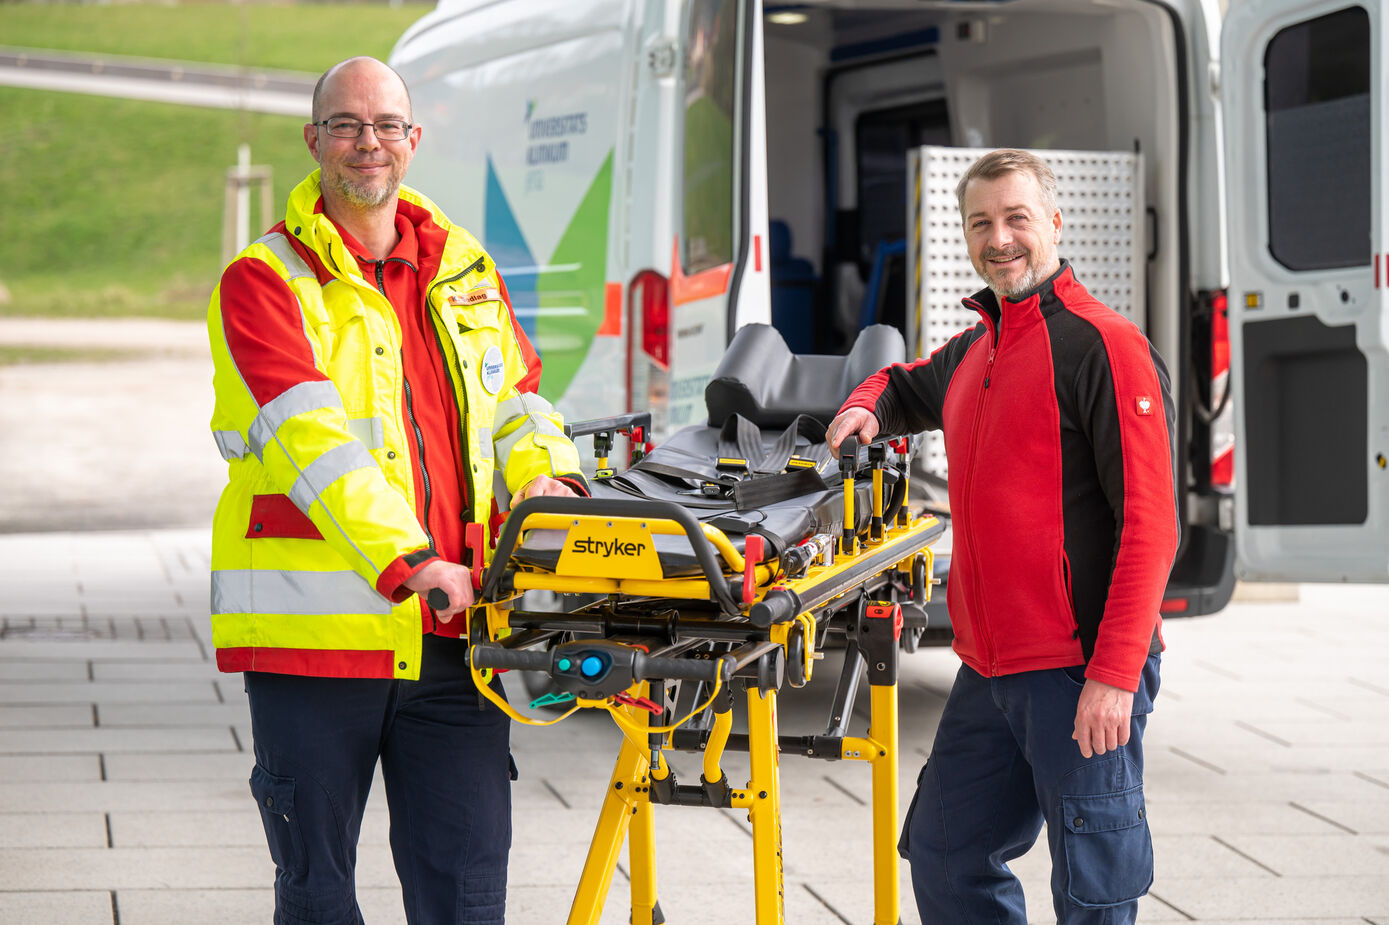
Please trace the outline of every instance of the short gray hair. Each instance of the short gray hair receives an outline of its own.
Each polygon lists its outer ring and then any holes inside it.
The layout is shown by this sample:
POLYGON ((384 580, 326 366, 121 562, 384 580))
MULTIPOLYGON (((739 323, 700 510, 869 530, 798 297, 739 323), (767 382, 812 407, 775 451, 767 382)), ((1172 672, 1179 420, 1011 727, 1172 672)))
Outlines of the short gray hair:
POLYGON ((1054 172, 1042 158, 1025 150, 1006 148, 996 150, 982 156, 970 166, 960 180, 956 188, 957 204, 963 220, 964 216, 964 197, 967 186, 974 179, 994 180, 1008 173, 1029 173, 1036 181, 1040 189, 1044 208, 1048 217, 1057 213, 1057 182, 1054 172))

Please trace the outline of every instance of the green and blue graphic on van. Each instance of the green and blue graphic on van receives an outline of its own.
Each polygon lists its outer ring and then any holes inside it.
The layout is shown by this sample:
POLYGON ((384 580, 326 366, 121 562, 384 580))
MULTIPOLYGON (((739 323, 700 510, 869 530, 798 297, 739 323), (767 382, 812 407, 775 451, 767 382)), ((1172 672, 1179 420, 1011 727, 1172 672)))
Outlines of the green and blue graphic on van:
MULTIPOLYGON (((483 244, 494 258, 507 285, 517 318, 544 361, 541 393, 554 401, 563 396, 585 357, 604 317, 606 254, 613 157, 610 149, 547 260, 533 254, 491 160, 488 156, 483 244)), ((583 113, 534 121, 532 125, 549 126, 544 131, 583 131, 586 125, 583 113)))

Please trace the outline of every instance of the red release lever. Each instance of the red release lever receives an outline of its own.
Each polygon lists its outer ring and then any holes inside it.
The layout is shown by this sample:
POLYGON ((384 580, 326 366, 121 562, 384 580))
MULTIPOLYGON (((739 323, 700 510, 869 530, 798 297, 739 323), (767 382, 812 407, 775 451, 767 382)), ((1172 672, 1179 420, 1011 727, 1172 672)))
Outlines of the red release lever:
POLYGON ((760 534, 746 534, 744 555, 745 559, 745 569, 743 577, 743 604, 751 604, 755 601, 756 587, 756 566, 761 560, 763 555, 764 541, 760 534))
POLYGON ((660 715, 663 711, 656 703, 645 697, 633 697, 624 692, 620 692, 612 696, 615 701, 624 705, 633 706, 645 709, 654 715, 660 715))

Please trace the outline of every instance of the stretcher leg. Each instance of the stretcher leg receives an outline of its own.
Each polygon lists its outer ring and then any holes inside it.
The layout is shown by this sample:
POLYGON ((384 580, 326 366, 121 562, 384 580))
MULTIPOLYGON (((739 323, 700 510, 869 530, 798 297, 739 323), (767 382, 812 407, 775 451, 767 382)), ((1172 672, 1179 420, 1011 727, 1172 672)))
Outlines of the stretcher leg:
POLYGON ((747 700, 751 781, 748 788, 749 816, 753 829, 756 925, 781 925, 785 923, 779 782, 778 739, 775 690, 761 691, 755 686, 749 686, 747 700))
POLYGON ((629 836, 629 868, 631 883, 631 925, 658 925, 665 920, 656 914, 657 904, 654 823, 654 810, 651 801, 643 799, 632 807, 632 821, 629 836))
POLYGON ((898 690, 896 684, 884 685, 870 685, 870 738, 879 744, 879 754, 872 759, 874 890, 874 925, 898 925, 900 912, 899 857, 897 852, 899 799, 898 792, 898 690))
MULTIPOLYGON (((598 925, 604 904, 629 826, 636 817, 635 812, 641 804, 646 806, 645 826, 650 829, 650 803, 640 798, 639 788, 647 777, 649 758, 630 739, 624 736, 603 803, 569 915, 568 925, 598 925)), ((654 883, 654 863, 649 873, 654 883)), ((634 874, 633 888, 635 894, 637 880, 634 874)))

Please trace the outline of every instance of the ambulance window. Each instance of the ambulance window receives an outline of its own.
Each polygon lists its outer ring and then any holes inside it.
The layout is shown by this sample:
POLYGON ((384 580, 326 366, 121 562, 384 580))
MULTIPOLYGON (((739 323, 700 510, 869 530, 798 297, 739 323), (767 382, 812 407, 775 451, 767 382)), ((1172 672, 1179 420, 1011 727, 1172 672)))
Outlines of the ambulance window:
POLYGON ((1294 271, 1368 265, 1371 253, 1371 152, 1370 23, 1364 8, 1351 7, 1288 27, 1275 35, 1265 51, 1265 102, 1267 125, 1269 248, 1276 261, 1294 271))
POLYGON ((681 259, 683 269, 688 274, 733 262, 733 226, 734 222, 733 181, 735 90, 738 67, 737 34, 740 0, 690 0, 687 7, 685 53, 683 72, 684 116, 681 259))

